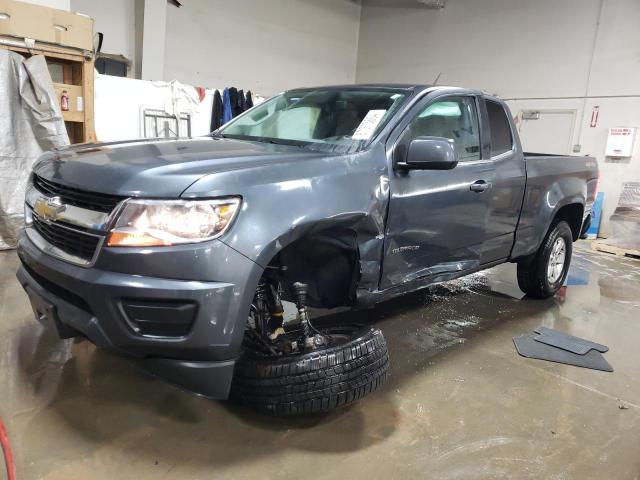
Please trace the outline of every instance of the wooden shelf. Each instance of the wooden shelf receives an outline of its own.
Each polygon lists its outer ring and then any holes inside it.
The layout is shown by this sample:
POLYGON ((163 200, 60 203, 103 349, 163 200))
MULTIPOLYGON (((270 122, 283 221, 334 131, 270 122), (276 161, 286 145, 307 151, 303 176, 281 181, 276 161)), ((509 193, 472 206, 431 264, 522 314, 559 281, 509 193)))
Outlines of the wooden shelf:
POLYGON ((54 89, 62 115, 65 121, 83 122, 85 121, 84 102, 83 90, 82 86, 62 83, 54 83, 54 89), (61 105, 62 96, 65 91, 69 99, 69 111, 63 111, 61 105))
POLYGON ((64 119, 66 123, 67 121, 72 122, 77 122, 84 123, 84 113, 82 112, 63 111, 62 113, 63 119, 64 119))
MULTIPOLYGON (((52 59, 62 59, 76 62, 83 59, 91 60, 91 54, 75 49, 71 50, 60 46, 46 45, 36 41, 36 46, 33 48, 29 48, 24 46, 12 45, 6 45, 0 44, 0 48, 6 48, 19 53, 27 54, 36 53, 52 59)), ((12 38, 4 35, 0 35, 0 40, 12 38)), ((11 39, 10 42, 15 42, 17 39, 11 39)))
POLYGON ((54 89, 66 90, 69 93, 77 94, 81 94, 83 90, 81 85, 72 84, 68 83, 59 83, 53 82, 54 89))

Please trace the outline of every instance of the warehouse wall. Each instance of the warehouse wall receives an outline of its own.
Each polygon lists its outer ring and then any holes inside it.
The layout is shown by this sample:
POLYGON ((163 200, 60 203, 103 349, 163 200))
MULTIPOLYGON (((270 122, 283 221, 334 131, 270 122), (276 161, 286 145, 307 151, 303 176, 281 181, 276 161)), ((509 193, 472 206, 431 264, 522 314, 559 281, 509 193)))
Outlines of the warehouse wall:
MULTIPOLYGON (((176 79, 187 84, 206 86, 235 85, 265 95, 270 95, 287 88, 317 84, 354 83, 355 77, 360 11, 360 5, 344 0, 234 0, 184 0, 181 9, 166 4, 166 35, 164 47, 164 65, 159 66, 163 78, 157 78, 155 62, 153 79, 164 80, 176 79)), ((95 18, 95 29, 105 34, 104 52, 123 54, 138 66, 130 76, 141 77, 141 58, 144 54, 141 37, 136 38, 136 12, 138 19, 138 30, 142 30, 142 19, 145 0, 71 0, 71 10, 87 14, 95 18)), ((152 48, 154 56, 157 52, 153 45, 144 45, 145 49, 152 48)))
POLYGON ((637 20, 640 16, 640 2, 636 0, 604 0, 599 31, 597 26, 601 0, 473 0, 448 0, 446 8, 439 11, 433 10, 363 6, 361 18, 357 73, 357 82, 380 82, 389 81, 431 83, 440 74, 439 83, 476 87, 508 99, 514 114, 523 109, 576 109, 576 123, 571 144, 582 145, 581 152, 596 155, 602 174, 601 191, 605 191, 604 233, 608 231, 608 218, 615 208, 623 181, 640 181, 640 141, 636 141, 636 151, 629 162, 604 158, 607 129, 616 126, 640 126, 640 45, 637 34, 637 20), (601 107, 597 127, 590 128, 591 111, 594 105, 601 107))
POLYGON ((30 3, 63 10, 70 10, 70 0, 20 0, 26 3, 30 3))
POLYGON ((167 18, 164 79, 176 78, 183 82, 195 85, 235 85, 267 96, 291 87, 333 83, 353 83, 355 79, 360 6, 344 0, 271 0, 267 2, 259 0, 188 0, 181 9, 169 7, 167 18))
MULTIPOLYGON (((449 0, 443 10, 373 7, 362 7, 357 73, 357 81, 397 81, 430 83, 441 73, 439 83, 472 85, 505 97, 584 96, 596 29, 600 0, 482 0, 449 0)), ((640 71, 640 46, 635 25, 640 15, 640 2, 636 0, 604 0, 602 22, 594 59, 590 95, 625 94, 638 94, 637 78, 640 71)))
POLYGON ((102 51, 106 53, 123 55, 132 61, 132 70, 129 76, 135 76, 136 47, 135 42, 135 0, 71 0, 71 11, 86 14, 94 19, 94 32, 103 32, 104 36, 102 51))

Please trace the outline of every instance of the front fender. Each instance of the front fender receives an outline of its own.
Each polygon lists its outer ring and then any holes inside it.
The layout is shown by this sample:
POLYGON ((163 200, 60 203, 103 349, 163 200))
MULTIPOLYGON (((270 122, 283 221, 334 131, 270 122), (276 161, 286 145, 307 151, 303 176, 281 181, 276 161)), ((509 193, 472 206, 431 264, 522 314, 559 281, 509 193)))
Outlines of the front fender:
POLYGON ((199 198, 226 195, 242 195, 242 207, 234 223, 219 240, 265 268, 279 251, 302 237, 337 228, 354 230, 357 238, 361 273, 361 286, 377 288, 384 236, 384 226, 388 203, 388 176, 383 147, 377 148, 354 154, 336 155, 229 172, 220 172, 203 178, 183 193, 182 198, 199 198))
POLYGON ((274 239, 267 243, 259 253, 255 260, 259 265, 266 267, 274 256, 279 252, 297 240, 307 236, 318 235, 325 231, 340 228, 344 228, 356 231, 356 232, 364 230, 361 225, 366 223, 367 216, 367 212, 350 212, 299 224, 295 224, 284 230, 274 239))

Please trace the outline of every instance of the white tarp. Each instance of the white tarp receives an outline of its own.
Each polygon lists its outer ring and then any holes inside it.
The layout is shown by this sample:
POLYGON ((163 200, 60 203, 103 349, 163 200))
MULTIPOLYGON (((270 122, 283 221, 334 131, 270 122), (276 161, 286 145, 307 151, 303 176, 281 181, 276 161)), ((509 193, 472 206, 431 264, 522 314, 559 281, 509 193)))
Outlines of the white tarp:
MULTIPOLYGON (((164 112, 168 115, 189 115, 190 135, 194 137, 206 135, 210 133, 214 89, 206 87, 204 97, 201 101, 195 87, 182 84, 175 80, 170 82, 152 81, 96 74, 94 84, 94 102, 96 138, 101 142, 124 140, 149 137, 153 136, 148 131, 145 136, 145 112, 154 111, 164 112)), ((253 94, 254 106, 264 101, 263 97, 253 94)), ((186 128, 177 133, 182 137, 187 136, 186 128)))
POLYGON ((0 48, 0 250, 15 247, 17 234, 23 221, 23 211, 25 186, 33 164, 40 154, 51 149, 68 145, 69 141, 53 87, 52 81, 44 57, 37 55, 27 59, 16 53, 0 48))
MULTIPOLYGON (((204 100, 200 101, 197 90, 193 87, 176 82, 150 81, 96 74, 94 84, 95 100, 95 126, 97 139, 101 142, 145 138, 144 111, 162 111, 169 115, 186 114, 190 117, 191 136, 201 136, 210 133, 213 94, 215 90, 206 89, 204 100)), ((180 137, 187 136, 187 131, 179 131, 180 137)))

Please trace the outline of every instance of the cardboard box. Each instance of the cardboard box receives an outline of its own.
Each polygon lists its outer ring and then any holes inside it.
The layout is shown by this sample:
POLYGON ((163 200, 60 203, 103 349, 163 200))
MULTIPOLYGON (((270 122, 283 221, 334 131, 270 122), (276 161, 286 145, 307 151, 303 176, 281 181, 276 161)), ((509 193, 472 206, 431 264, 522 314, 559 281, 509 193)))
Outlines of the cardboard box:
POLYGON ((57 9, 11 0, 0 0, 0 35, 7 35, 22 38, 31 38, 42 42, 46 42, 93 51, 93 19, 85 16, 57 9))

